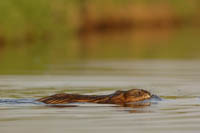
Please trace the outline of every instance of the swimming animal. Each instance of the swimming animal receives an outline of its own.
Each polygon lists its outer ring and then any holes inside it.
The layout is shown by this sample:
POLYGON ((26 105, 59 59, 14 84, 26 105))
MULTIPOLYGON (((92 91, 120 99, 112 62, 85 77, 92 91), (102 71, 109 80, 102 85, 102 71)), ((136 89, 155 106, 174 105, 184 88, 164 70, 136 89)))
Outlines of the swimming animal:
POLYGON ((41 98, 42 99, 37 99, 37 101, 42 102, 48 104, 59 104, 74 103, 76 102, 81 103, 85 102, 92 103, 109 104, 119 104, 121 105, 133 102, 143 101, 144 100, 149 99, 154 96, 149 92, 145 90, 141 89, 130 89, 132 90, 124 91, 117 91, 111 94, 105 95, 89 95, 71 94, 65 93, 57 94, 41 98))

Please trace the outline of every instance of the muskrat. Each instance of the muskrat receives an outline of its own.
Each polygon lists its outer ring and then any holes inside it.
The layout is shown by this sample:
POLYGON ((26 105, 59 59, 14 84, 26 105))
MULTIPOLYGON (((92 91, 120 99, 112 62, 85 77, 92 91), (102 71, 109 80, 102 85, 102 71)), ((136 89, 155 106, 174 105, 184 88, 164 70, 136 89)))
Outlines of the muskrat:
POLYGON ((151 93, 147 91, 142 89, 130 89, 132 90, 124 91, 117 91, 111 94, 105 95, 87 95, 73 94, 69 94, 65 93, 57 94, 45 97, 37 100, 38 101, 48 104, 62 104, 79 102, 80 103, 85 102, 92 103, 109 104, 126 104, 126 103, 142 101, 148 99, 150 99, 153 95, 149 94, 151 93))

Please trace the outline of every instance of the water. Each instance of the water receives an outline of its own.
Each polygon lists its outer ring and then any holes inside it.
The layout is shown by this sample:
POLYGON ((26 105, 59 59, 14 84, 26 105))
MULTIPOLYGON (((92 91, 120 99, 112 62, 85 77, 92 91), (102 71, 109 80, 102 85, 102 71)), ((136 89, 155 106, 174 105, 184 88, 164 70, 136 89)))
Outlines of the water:
POLYGON ((47 70, 46 74, 39 74, 29 75, 31 74, 4 75, 0 75, 0 133, 9 133, 13 132, 20 133, 27 132, 32 133, 36 132, 39 133, 46 132, 50 133, 57 132, 88 132, 111 132, 115 133, 144 132, 152 133, 159 132, 174 132, 178 133, 193 132, 199 132, 200 114, 200 67, 200 60, 111 60, 98 60, 79 63, 49 65, 56 71, 47 70), (153 102, 150 106, 132 107, 120 107, 115 105, 99 104, 71 104, 67 107, 49 106, 33 101, 36 99, 45 96, 61 92, 87 94, 108 94, 120 89, 127 90, 133 88, 143 88, 161 97, 164 100, 153 102))

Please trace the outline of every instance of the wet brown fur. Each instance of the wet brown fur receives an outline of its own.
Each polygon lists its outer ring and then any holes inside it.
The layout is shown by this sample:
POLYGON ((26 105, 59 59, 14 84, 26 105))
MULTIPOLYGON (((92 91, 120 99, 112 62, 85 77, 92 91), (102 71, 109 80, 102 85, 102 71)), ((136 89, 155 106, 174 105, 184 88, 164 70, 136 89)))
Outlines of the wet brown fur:
POLYGON ((78 102, 86 102, 93 103, 110 104, 124 104, 132 102, 142 101, 148 99, 150 99, 152 95, 147 91, 142 89, 130 89, 132 90, 124 91, 117 91, 111 94, 105 95, 89 95, 71 94, 63 93, 45 97, 37 100, 38 101, 48 104, 62 104, 78 102))

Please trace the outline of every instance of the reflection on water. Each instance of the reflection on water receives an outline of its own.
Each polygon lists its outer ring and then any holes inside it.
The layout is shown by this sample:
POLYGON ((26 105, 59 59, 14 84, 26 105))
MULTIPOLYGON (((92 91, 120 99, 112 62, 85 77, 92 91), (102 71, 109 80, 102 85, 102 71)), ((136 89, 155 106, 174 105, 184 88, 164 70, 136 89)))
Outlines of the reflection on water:
POLYGON ((200 112, 200 88, 199 90, 200 83, 199 81, 200 77, 200 61, 196 60, 191 61, 185 60, 175 61, 177 60, 148 60, 106 61, 100 60, 102 61, 89 61, 82 63, 61 64, 51 65, 51 69, 48 69, 46 74, 42 75, 0 75, 0 95, 1 99, 0 110, 0 132, 4 133, 17 132, 42 132, 107 132, 107 131, 116 133, 121 132, 180 132, 199 132, 200 112), (99 104, 72 104, 67 106, 54 106, 37 103, 33 104, 35 98, 37 98, 61 92, 87 94, 108 94, 120 89, 126 90, 132 88, 143 88, 163 98, 163 100, 154 102, 150 105, 146 106, 136 106, 120 107, 115 105, 99 104), (19 103, 12 103, 17 98, 19 103))
MULTIPOLYGON (((200 57, 199 51, 200 45, 199 30, 187 28, 183 29, 177 29, 137 30, 122 32, 115 32, 97 33, 85 34, 81 36, 76 35, 65 38, 60 38, 56 40, 48 42, 38 41, 34 43, 30 43, 28 44, 24 43, 20 44, 8 44, 0 48, 0 74, 46 74, 51 71, 57 73, 63 74, 62 68, 66 68, 71 71, 78 70, 84 71, 82 70, 87 66, 88 60, 116 60, 149 59, 195 59, 200 57)), ((92 67, 93 70, 98 69, 97 67, 92 67)), ((105 68, 107 70, 111 68, 105 68)))

